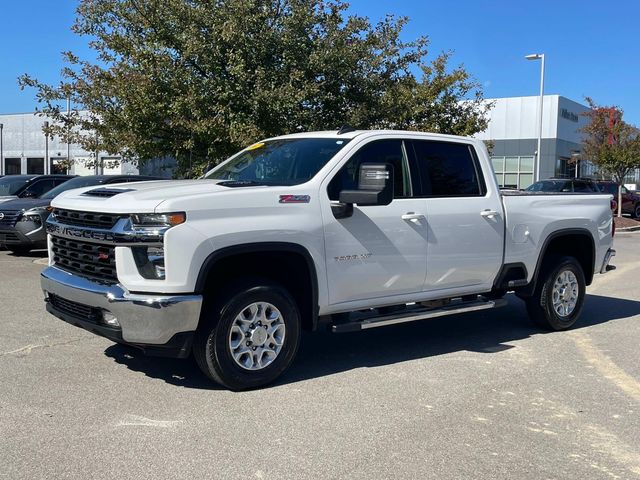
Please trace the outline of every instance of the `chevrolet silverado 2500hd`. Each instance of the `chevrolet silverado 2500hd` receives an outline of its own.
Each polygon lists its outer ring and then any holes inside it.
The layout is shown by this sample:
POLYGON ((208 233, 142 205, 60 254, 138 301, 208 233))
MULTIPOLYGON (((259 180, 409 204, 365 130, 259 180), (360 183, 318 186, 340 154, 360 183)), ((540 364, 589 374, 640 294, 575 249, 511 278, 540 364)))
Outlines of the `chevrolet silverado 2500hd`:
POLYGON ((259 387, 275 380, 291 364, 298 348, 301 330, 325 327, 338 333, 503 306, 502 295, 511 290, 526 302, 530 317, 545 329, 562 330, 571 327, 581 314, 586 289, 595 274, 607 271, 612 251, 613 226, 609 194, 500 193, 484 143, 470 138, 402 131, 356 131, 344 129, 337 132, 316 132, 277 137, 253 144, 196 180, 150 182, 73 190, 56 197, 48 224, 49 265, 40 276, 48 311, 60 319, 120 343, 135 346, 150 354, 185 357, 192 353, 201 369, 213 380, 235 390, 259 387))

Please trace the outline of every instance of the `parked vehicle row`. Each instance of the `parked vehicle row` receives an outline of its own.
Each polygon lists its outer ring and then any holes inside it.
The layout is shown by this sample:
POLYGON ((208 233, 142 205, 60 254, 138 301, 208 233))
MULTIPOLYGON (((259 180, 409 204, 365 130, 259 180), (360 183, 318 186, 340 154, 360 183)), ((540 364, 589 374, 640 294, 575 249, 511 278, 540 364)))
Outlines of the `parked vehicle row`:
POLYGON ((160 178, 154 177, 131 175, 103 175, 77 176, 43 175, 41 176, 25 176, 28 178, 3 177, 0 181, 8 179, 13 181, 5 183, 6 192, 11 194, 4 201, 0 200, 0 245, 17 254, 26 254, 34 249, 47 247, 47 234, 44 225, 51 211, 50 203, 58 195, 68 190, 91 186, 153 180, 160 178))

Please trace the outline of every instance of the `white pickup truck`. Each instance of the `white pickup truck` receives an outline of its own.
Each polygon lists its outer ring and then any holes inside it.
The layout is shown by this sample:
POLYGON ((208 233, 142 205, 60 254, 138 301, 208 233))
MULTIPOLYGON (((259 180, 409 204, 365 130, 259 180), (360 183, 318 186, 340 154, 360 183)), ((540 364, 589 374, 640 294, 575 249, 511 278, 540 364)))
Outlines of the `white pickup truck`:
POLYGON ((233 390, 256 388, 272 382, 290 366, 298 349, 301 331, 327 328, 338 333, 497 307, 506 303, 502 296, 512 290, 525 301, 530 316, 545 329, 560 330, 571 327, 581 314, 586 289, 595 274, 608 271, 614 230, 609 195, 581 194, 500 193, 484 143, 470 138, 402 131, 356 131, 344 128, 339 131, 305 133, 272 138, 253 144, 196 180, 150 182, 78 189, 61 194, 52 203, 53 211, 47 223, 49 264, 40 277, 48 311, 60 319, 120 343, 136 346, 149 354, 184 357, 192 353, 201 369, 214 380, 233 390))

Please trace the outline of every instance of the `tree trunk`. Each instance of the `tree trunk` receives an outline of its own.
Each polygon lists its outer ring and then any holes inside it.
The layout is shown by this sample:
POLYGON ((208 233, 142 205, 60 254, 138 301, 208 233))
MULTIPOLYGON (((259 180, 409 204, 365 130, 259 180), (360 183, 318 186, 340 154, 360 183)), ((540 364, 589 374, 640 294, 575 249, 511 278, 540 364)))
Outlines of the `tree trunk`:
POLYGON ((622 217, 622 184, 619 184, 618 187, 618 211, 617 215, 618 217, 622 217))

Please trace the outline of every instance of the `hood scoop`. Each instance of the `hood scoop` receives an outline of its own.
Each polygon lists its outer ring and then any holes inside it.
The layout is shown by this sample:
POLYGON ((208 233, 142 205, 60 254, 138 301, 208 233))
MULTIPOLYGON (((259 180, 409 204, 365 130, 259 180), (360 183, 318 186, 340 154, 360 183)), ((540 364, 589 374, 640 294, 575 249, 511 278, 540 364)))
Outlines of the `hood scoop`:
POLYGON ((134 191, 133 189, 115 189, 103 188, 100 188, 87 191, 82 194, 84 196, 89 196, 107 198, 112 197, 119 194, 127 192, 134 191))

